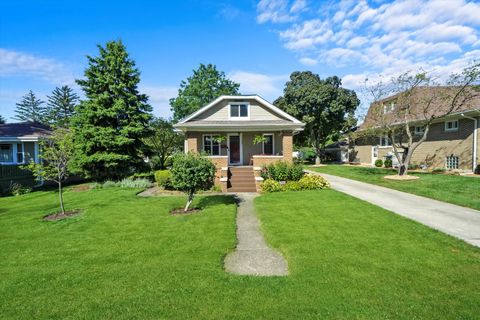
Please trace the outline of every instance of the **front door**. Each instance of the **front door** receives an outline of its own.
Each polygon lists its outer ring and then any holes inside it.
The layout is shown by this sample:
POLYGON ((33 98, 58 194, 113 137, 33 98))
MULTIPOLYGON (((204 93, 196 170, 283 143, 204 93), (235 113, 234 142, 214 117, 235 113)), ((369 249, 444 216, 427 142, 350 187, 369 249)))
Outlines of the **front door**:
POLYGON ((240 136, 238 135, 229 135, 229 163, 232 164, 240 164, 241 157, 240 154, 240 136))

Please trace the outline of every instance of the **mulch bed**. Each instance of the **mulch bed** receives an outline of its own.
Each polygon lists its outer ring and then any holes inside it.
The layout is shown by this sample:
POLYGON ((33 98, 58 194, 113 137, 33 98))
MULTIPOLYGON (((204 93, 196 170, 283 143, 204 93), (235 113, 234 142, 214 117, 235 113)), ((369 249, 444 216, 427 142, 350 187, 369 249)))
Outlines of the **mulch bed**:
POLYGON ((419 177, 418 176, 406 175, 398 176, 400 175, 388 175, 383 177, 385 178, 383 179, 393 180, 402 181, 406 181, 419 179, 419 177))
POLYGON ((43 218, 44 221, 56 221, 68 218, 79 215, 80 214, 80 210, 73 210, 69 211, 66 211, 65 214, 61 213, 58 213, 50 214, 44 217, 43 218))
POLYGON ((186 211, 184 211, 184 208, 178 208, 170 211, 170 214, 175 215, 186 215, 193 214, 201 212, 202 209, 200 208, 191 208, 186 211))
POLYGON ((91 189, 91 186, 88 184, 84 184, 75 186, 71 189, 73 192, 82 192, 87 191, 91 189))

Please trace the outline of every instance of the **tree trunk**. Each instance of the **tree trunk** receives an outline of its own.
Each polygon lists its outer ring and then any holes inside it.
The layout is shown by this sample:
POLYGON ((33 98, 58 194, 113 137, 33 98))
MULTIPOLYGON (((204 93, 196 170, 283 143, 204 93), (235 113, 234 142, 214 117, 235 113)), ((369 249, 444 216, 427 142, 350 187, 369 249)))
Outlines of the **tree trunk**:
POLYGON ((59 194, 59 198, 61 210, 62 214, 65 214, 65 212, 63 200, 63 195, 62 184, 60 181, 58 184, 59 194))
POLYGON ((184 212, 187 212, 189 208, 189 207, 193 201, 194 196, 194 192, 193 191, 189 191, 188 195, 188 199, 186 205, 184 209, 184 212))
POLYGON ((315 165, 320 165, 321 164, 321 160, 319 155, 316 155, 315 161, 315 165))
POLYGON ((402 162, 403 162, 399 169, 399 176, 408 175, 408 170, 410 161, 413 153, 413 149, 411 148, 407 148, 407 153, 402 162))

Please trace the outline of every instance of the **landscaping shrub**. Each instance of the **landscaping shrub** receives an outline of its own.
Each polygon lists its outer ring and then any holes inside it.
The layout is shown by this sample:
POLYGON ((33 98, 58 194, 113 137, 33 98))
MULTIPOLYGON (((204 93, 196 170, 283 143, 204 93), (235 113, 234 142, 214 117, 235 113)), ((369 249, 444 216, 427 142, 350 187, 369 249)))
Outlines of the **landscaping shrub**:
POLYGON ((267 166, 262 168, 260 175, 264 180, 270 179, 278 181, 298 181, 304 174, 303 167, 301 164, 297 163, 290 164, 286 162, 282 161, 278 161, 267 166))
POLYGON ((101 185, 102 188, 104 188, 117 187, 117 183, 113 181, 109 180, 106 181, 102 184, 101 185))
POLYGON ((383 165, 383 161, 381 159, 377 159, 374 164, 375 164, 376 167, 382 167, 383 165))
POLYGON ((157 183, 159 187, 167 188, 171 187, 171 172, 168 170, 157 170, 159 171, 155 171, 155 180, 157 183))
POLYGON ((261 188, 263 192, 278 192, 283 190, 282 186, 281 185, 278 181, 271 179, 267 179, 261 184, 261 188))
POLYGON ((11 182, 9 189, 9 193, 14 196, 18 196, 29 193, 32 191, 32 188, 24 186, 18 183, 13 182, 12 184, 11 182))
POLYGON ((387 158, 386 160, 385 158, 384 164, 385 168, 392 168, 393 162, 392 164, 392 160, 387 158))
POLYGON ((153 182, 154 180, 154 173, 152 172, 143 172, 139 173, 135 173, 128 178, 134 179, 145 178, 153 182))
POLYGON ((152 182, 145 178, 138 179, 124 178, 124 179, 118 182, 117 185, 122 188, 148 188, 152 186, 152 182))
POLYGON ((283 187, 284 190, 289 191, 298 191, 302 190, 302 186, 299 181, 288 181, 283 187))
POLYGON ((480 165, 477 165, 474 172, 476 174, 480 174, 480 165))
POLYGON ((322 189, 329 188, 330 186, 329 182, 324 178, 318 175, 314 175, 310 174, 306 175, 299 180, 299 183, 303 191, 304 190, 309 190, 322 189))
POLYGON ((435 173, 445 173, 446 171, 446 169, 444 168, 435 168, 430 172, 435 173))

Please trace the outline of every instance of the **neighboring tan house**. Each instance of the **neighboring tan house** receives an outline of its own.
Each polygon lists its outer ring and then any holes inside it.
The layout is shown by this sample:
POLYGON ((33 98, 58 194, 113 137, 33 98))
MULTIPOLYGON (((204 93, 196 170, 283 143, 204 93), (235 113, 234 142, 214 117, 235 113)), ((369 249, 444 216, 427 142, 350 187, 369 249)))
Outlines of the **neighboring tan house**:
MULTIPOLYGON (((480 146, 479 128, 480 112, 480 100, 477 96, 447 116, 436 118, 431 125, 426 139, 414 152, 410 163, 427 169, 444 168, 448 170, 457 169, 470 172, 475 170, 480 161, 480 156, 478 150, 480 146)), ((399 163, 394 155, 391 143, 386 136, 371 136, 360 138, 353 142, 350 149, 349 161, 373 165, 377 159, 391 157, 394 164, 399 163)), ((439 91, 453 89, 446 87, 419 88, 415 93, 418 103, 413 109, 418 111, 413 114, 414 120, 410 129, 414 136, 414 141, 418 141, 423 134, 422 112, 428 108, 423 108, 422 101, 429 101, 422 98, 439 91)), ((359 131, 375 128, 376 124, 375 110, 380 110, 385 114, 395 114, 395 95, 380 101, 381 105, 377 104, 371 104, 364 122, 360 127, 359 131)), ((439 115, 444 114, 444 107, 440 101, 429 106, 427 111, 439 115)))
POLYGON ((293 142, 293 135, 303 129, 303 123, 257 95, 247 95, 243 96, 222 96, 177 123, 173 126, 185 135, 185 152, 205 152, 217 168, 216 183, 221 185, 223 191, 254 191, 258 189, 261 178, 258 173, 264 165, 281 160, 288 162, 292 162, 293 142))
POLYGON ((28 170, 21 169, 20 166, 32 161, 39 162, 39 140, 46 137, 51 133, 51 129, 47 126, 38 123, 26 122, 21 123, 0 124, 0 191, 9 188, 10 184, 15 182, 24 185, 32 185, 35 183, 32 175, 28 170))

